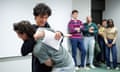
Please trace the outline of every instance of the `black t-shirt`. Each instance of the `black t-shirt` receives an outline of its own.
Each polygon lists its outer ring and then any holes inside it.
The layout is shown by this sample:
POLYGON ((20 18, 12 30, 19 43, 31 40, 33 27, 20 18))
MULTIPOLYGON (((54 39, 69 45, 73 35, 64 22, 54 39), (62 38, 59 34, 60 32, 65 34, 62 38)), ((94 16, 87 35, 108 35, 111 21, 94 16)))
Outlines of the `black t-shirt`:
POLYGON ((22 56, 25 56, 29 54, 27 53, 31 53, 33 50, 33 48, 36 42, 35 41, 33 38, 29 38, 28 40, 25 40, 22 46, 21 51, 22 56))

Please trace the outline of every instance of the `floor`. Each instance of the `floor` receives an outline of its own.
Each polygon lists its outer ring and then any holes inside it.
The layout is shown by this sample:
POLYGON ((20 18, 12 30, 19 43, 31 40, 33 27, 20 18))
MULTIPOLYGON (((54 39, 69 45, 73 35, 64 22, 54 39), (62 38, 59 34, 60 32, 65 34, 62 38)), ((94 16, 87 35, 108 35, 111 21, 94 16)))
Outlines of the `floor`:
MULTIPOLYGON (((101 64, 101 66, 99 67, 94 68, 96 69, 84 70, 78 70, 75 72, 120 72, 120 70, 117 70, 113 69, 107 70, 105 64, 101 64)), ((119 67, 120 69, 120 64, 119 67)))

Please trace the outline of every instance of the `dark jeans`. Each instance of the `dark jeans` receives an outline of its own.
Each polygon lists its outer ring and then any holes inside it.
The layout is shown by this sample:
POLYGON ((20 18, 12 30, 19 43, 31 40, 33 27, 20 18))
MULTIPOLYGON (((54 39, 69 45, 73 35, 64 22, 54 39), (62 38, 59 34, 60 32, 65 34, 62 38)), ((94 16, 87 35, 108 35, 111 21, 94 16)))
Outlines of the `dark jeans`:
MULTIPOLYGON (((110 50, 112 54, 112 59, 113 63, 112 61, 113 65, 112 64, 113 68, 117 67, 117 54, 116 45, 114 44, 110 49, 106 44, 105 50, 106 48, 105 52, 106 50, 106 63, 108 67, 111 67, 110 56, 110 50)), ((113 40, 108 40, 108 43, 111 44, 113 40)))
POLYGON ((85 60, 86 52, 85 48, 84 47, 84 40, 83 39, 75 38, 71 38, 70 40, 72 47, 72 56, 74 60, 76 67, 77 65, 76 57, 77 51, 77 49, 78 47, 81 52, 81 65, 79 66, 84 67, 85 60))
POLYGON ((104 38, 103 37, 99 37, 99 44, 101 51, 99 56, 100 56, 99 60, 101 61, 105 61, 105 45, 104 38))

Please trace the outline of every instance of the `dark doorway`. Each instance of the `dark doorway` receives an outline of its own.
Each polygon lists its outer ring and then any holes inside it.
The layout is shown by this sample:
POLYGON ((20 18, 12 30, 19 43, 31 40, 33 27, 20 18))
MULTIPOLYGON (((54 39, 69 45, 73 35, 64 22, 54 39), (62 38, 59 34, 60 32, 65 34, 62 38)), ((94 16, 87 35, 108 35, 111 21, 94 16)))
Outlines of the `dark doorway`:
POLYGON ((100 24, 102 20, 103 11, 105 10, 105 0, 92 0, 91 3, 91 15, 93 19, 93 22, 97 23, 95 24, 100 24))

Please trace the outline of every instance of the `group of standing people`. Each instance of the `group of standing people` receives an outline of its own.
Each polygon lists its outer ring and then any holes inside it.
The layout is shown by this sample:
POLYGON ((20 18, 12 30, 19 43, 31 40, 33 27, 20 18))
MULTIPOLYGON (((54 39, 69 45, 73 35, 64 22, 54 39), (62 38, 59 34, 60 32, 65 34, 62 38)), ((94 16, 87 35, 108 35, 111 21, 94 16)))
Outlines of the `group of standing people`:
POLYGON ((72 18, 69 23, 68 26, 69 33, 71 34, 70 39, 71 44, 72 48, 72 54, 75 64, 77 70, 78 68, 77 62, 76 60, 77 48, 79 48, 81 55, 80 53, 81 57, 81 64, 79 66, 82 68, 88 69, 90 68, 86 67, 87 60, 89 60, 90 66, 91 68, 95 68, 94 64, 93 66, 94 51, 94 47, 95 41, 94 36, 98 33, 98 29, 96 24, 92 22, 92 18, 89 16, 85 19, 87 19, 87 21, 84 25, 82 22, 83 21, 78 20, 78 12, 77 10, 73 10, 72 13, 72 18), (89 57, 87 54, 88 50, 89 52, 89 57))
MULTIPOLYGON (((24 20, 14 24, 13 27, 14 30, 20 39, 21 38, 23 41, 23 43, 21 48, 21 52, 23 56, 25 56, 29 54, 27 53, 32 53, 32 72, 75 72, 75 68, 78 68, 77 63, 76 56, 77 52, 77 48, 79 48, 81 55, 81 62, 80 67, 85 69, 89 69, 90 68, 86 67, 87 62, 88 62, 91 68, 95 68, 94 63, 93 65, 94 56, 95 40, 95 36, 99 34, 101 37, 100 43, 103 51, 105 50, 105 55, 107 67, 109 70, 111 66, 110 63, 110 50, 112 51, 113 61, 113 67, 117 69, 117 53, 116 46, 115 42, 117 37, 117 30, 114 26, 114 24, 112 20, 108 20, 108 22, 107 26, 100 26, 99 30, 96 24, 92 22, 92 18, 89 16, 86 18, 87 22, 83 24, 78 18, 78 12, 77 10, 73 10, 72 13, 72 18, 69 23, 68 26, 70 36, 70 40, 72 48, 72 56, 62 45, 62 40, 60 43, 59 50, 57 50, 48 45, 46 45, 43 41, 45 34, 46 33, 40 31, 44 29, 43 28, 54 33, 55 35, 55 37, 54 38, 59 41, 64 35, 63 33, 59 31, 55 32, 52 28, 51 30, 50 26, 47 21, 49 17, 50 15, 51 17, 51 11, 50 7, 43 3, 38 3, 33 9, 33 13, 36 24, 32 25, 29 21, 24 21, 24 20), (105 48, 102 47, 104 43, 105 47, 105 48)), ((103 52, 100 52, 101 56, 104 56, 103 52)))
POLYGON ((105 19, 103 20, 101 25, 98 25, 93 22, 92 23, 92 18, 89 16, 86 17, 86 23, 82 23, 82 21, 78 19, 78 14, 80 13, 76 10, 73 10, 72 13, 72 17, 70 21, 69 20, 68 29, 69 34, 71 34, 71 36, 69 37, 72 49, 72 56, 74 60, 75 64, 75 68, 78 69, 79 69, 80 66, 80 68, 89 70, 91 67, 92 69, 96 68, 93 63, 95 58, 94 59, 95 53, 94 53, 96 46, 95 48, 95 43, 98 42, 98 43, 100 47, 100 52, 98 56, 99 56, 98 60, 101 61, 102 61, 106 62, 107 68, 108 69, 113 68, 117 70, 119 70, 119 68, 117 64, 117 52, 116 45, 117 33, 117 29, 114 25, 114 23, 112 19, 105 20, 105 19), (77 62, 76 57, 77 51, 77 47, 80 50, 81 64, 78 65, 77 62), (110 57, 110 50, 112 53, 112 64, 111 66, 110 57), (86 66, 88 62, 89 66, 89 67, 86 66), (98 41, 96 41, 97 39, 98 41))

